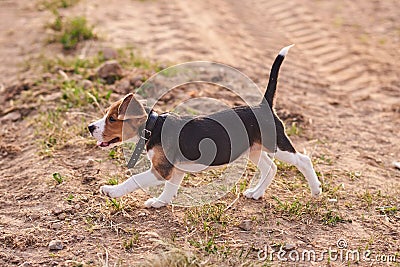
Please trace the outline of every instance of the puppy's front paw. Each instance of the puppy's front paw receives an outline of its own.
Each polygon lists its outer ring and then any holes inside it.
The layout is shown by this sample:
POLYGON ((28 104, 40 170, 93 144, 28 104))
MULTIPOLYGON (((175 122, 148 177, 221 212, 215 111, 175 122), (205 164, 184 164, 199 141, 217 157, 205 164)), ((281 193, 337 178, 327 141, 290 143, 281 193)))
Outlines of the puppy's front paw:
POLYGON ((152 208, 158 208, 168 205, 168 203, 162 201, 156 198, 152 198, 148 199, 145 203, 145 206, 148 208, 154 207, 152 208))
POLYGON ((263 196, 263 192, 260 191, 262 190, 248 189, 243 193, 245 197, 250 198, 257 200, 263 196))
POLYGON ((255 192, 251 189, 248 189, 244 191, 243 195, 247 198, 252 198, 254 193, 255 192))
POLYGON ((100 187, 100 193, 109 197, 113 198, 117 198, 123 196, 123 192, 121 192, 121 190, 118 186, 106 185, 105 185, 100 187))
POLYGON ((322 194, 322 190, 321 185, 319 187, 312 190, 312 197, 318 198, 316 197, 318 197, 322 194))

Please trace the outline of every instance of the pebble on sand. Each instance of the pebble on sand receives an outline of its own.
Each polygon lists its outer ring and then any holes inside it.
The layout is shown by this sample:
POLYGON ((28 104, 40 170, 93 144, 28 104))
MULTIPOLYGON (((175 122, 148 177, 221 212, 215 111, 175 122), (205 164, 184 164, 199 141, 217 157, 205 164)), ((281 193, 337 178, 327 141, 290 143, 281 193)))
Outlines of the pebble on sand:
POLYGON ((249 220, 244 220, 237 226, 241 229, 246 231, 250 231, 252 229, 253 225, 253 221, 249 220))
POLYGON ((61 241, 59 240, 54 240, 50 241, 50 242, 48 246, 49 250, 59 250, 63 249, 63 245, 61 241))

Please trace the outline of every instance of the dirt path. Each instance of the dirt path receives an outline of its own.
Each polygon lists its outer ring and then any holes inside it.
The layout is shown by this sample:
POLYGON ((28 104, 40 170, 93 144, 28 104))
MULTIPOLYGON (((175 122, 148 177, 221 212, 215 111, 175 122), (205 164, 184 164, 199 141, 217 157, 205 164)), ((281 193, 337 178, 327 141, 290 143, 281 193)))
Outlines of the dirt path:
MULTIPOLYGON (((103 46, 122 47, 133 46, 145 56, 164 63, 177 63, 193 60, 210 60, 225 63, 241 70, 261 86, 265 86, 270 65, 278 50, 291 43, 295 44, 281 70, 277 109, 304 116, 303 133, 292 138, 300 151, 305 150, 315 158, 328 157, 332 164, 317 164, 316 169, 324 174, 329 182, 339 186, 341 211, 351 222, 332 227, 313 221, 281 219, 271 208, 273 192, 268 192, 264 200, 253 202, 241 198, 236 205, 241 212, 233 214, 238 218, 250 218, 260 216, 260 205, 270 219, 257 226, 257 231, 236 233, 233 226, 229 228, 230 236, 238 247, 253 244, 264 244, 270 239, 280 242, 310 245, 322 249, 334 244, 340 238, 345 238, 353 248, 369 245, 377 250, 389 253, 399 252, 399 217, 388 217, 370 208, 361 209, 357 203, 369 192, 393 196, 398 207, 400 172, 392 167, 392 162, 400 159, 399 125, 400 119, 400 51, 400 1, 316 1, 310 0, 288 1, 238 1, 186 1, 172 0, 140 1, 122 0, 116 5, 104 0, 86 0, 64 11, 65 15, 72 14, 85 15, 103 38, 87 47, 94 50, 103 46)), ((20 263, 29 259, 35 264, 50 264, 45 242, 62 232, 52 228, 54 216, 53 203, 59 204, 57 189, 49 186, 46 176, 59 169, 72 175, 84 176, 87 168, 83 165, 90 158, 106 158, 101 151, 85 149, 79 158, 61 152, 60 159, 44 162, 34 155, 31 130, 14 136, 14 125, 5 125, 1 132, 2 142, 16 145, 22 152, 21 158, 3 157, 1 161, 1 181, 0 192, 3 196, 0 214, 0 231, 8 234, 22 228, 16 239, 8 242, 26 247, 13 256, 13 246, 7 246, 0 253, 0 261, 20 263), (48 256, 42 263, 42 252, 48 256), (34 171, 22 166, 35 166, 34 171)), ((119 214, 101 219, 103 225, 91 235, 82 229, 82 223, 92 211, 81 206, 65 212, 70 215, 77 214, 67 225, 75 232, 69 239, 70 248, 62 253, 59 258, 90 259, 97 264, 105 249, 110 249, 113 263, 122 258, 124 263, 131 263, 150 255, 156 243, 147 239, 169 236, 168 229, 181 237, 187 234, 181 222, 183 210, 144 211, 142 205, 145 194, 129 197, 126 203, 134 207, 123 216, 119 214), (119 232, 130 228, 132 223, 144 244, 130 251, 121 251, 119 232), (115 219, 119 226, 107 228, 115 219), (120 244, 117 249, 108 244, 120 244)), ((42 25, 49 19, 50 14, 25 5, 25 1, 2 1, 0 5, 0 58, 4 61, 0 68, 0 83, 9 84, 22 72, 21 65, 25 59, 43 54, 55 55, 58 49, 45 49, 46 34, 42 25)), ((81 195, 88 204, 104 201, 93 193, 102 182, 98 180, 93 184, 69 184, 63 190, 63 199, 71 192, 81 195)), ((100 176, 107 172, 118 173, 122 169, 103 162, 106 166, 96 165, 100 176)), ((188 242, 180 240, 186 246, 188 242)))
POLYGON ((90 8, 86 13, 102 31, 109 33, 109 44, 131 44, 138 47, 147 55, 160 61, 181 62, 188 60, 214 60, 229 64, 243 71, 261 85, 265 85, 270 62, 280 47, 292 43, 297 44, 282 69, 280 95, 276 105, 304 114, 312 121, 311 130, 312 138, 327 140, 330 154, 337 158, 335 166, 349 171, 354 170, 363 171, 370 186, 376 187, 387 179, 374 167, 384 167, 392 177, 399 174, 391 168, 391 163, 399 153, 400 147, 396 139, 396 124, 399 118, 393 111, 398 109, 399 91, 399 54, 396 48, 400 43, 396 18, 399 12, 398 2, 386 2, 366 3, 343 0, 332 4, 323 1, 316 3, 304 0, 299 3, 275 1, 230 1, 226 2, 204 1, 193 3, 181 1, 163 1, 138 3, 126 2, 126 11, 118 12, 106 7, 106 2, 97 6, 95 16, 90 8), (101 22, 101 18, 114 13, 112 22, 101 22), (132 19, 132 27, 118 25, 132 19))
POLYGON ((0 11, 0 58, 2 62, 0 69, 0 84, 8 85, 18 80, 21 73, 26 71, 29 67, 29 60, 33 57, 38 56, 44 52, 43 47, 46 42, 45 26, 51 17, 50 13, 42 12, 38 12, 37 7, 34 1, 27 2, 23 1, 2 1, 0 11))

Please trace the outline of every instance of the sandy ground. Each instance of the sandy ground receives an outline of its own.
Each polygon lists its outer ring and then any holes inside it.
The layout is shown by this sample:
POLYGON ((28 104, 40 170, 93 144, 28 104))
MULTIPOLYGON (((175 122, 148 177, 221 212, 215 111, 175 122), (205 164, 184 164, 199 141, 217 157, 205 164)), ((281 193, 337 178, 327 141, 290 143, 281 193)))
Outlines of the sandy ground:
MULTIPOLYGON (((316 1, 312 0, 282 1, 275 0, 263 1, 188 1, 168 0, 142 1, 122 0, 117 2, 86 0, 64 11, 65 15, 78 14, 86 16, 101 37, 99 41, 89 41, 79 53, 88 53, 104 46, 119 47, 134 47, 146 57, 167 64, 196 60, 212 60, 230 65, 244 72, 261 86, 265 87, 270 64, 280 48, 292 43, 296 44, 282 66, 276 108, 302 115, 306 122, 303 135, 293 137, 296 147, 318 157, 324 155, 332 160, 332 164, 317 165, 316 170, 325 173, 334 173, 334 184, 343 184, 341 198, 344 217, 353 221, 332 227, 302 220, 290 221, 270 212, 267 223, 250 232, 238 232, 234 226, 230 226, 230 238, 236 239, 239 246, 268 243, 271 237, 267 230, 282 231, 282 236, 271 236, 283 242, 310 245, 319 248, 334 246, 339 238, 345 238, 352 248, 369 246, 387 254, 399 253, 399 217, 387 217, 373 210, 361 210, 348 204, 361 192, 380 192, 396 197, 400 189, 400 171, 393 168, 392 162, 400 159, 399 125, 400 119, 400 52, 400 2, 395 0, 381 1, 316 1)), ((5 237, 17 231, 17 237, 0 247, 0 261, 7 265, 30 262, 34 265, 62 263, 69 259, 80 261, 91 260, 94 265, 100 264, 105 250, 110 252, 112 263, 132 264, 156 251, 156 245, 145 240, 167 236, 167 230, 185 236, 184 225, 180 223, 184 210, 143 210, 144 194, 130 198, 128 216, 107 218, 116 231, 106 227, 96 230, 91 234, 78 229, 85 212, 84 207, 75 207, 63 213, 76 215, 60 229, 51 229, 55 206, 61 206, 59 197, 71 192, 82 193, 88 203, 105 201, 94 193, 102 181, 84 185, 71 183, 64 186, 64 194, 56 193, 57 189, 50 184, 48 175, 60 168, 71 174, 85 175, 79 167, 90 157, 102 158, 102 151, 85 147, 78 158, 61 152, 58 159, 45 161, 36 156, 31 130, 23 128, 25 121, 14 124, 4 122, 1 142, 21 149, 14 158, 5 153, 0 160, 0 233, 5 237), (128 253, 110 245, 119 243, 118 227, 128 228, 130 224, 141 233, 142 244, 128 253), (67 230, 71 231, 67 241, 67 248, 50 257, 46 246, 48 241, 60 235, 66 236, 67 230)), ((50 12, 37 10, 34 3, 27 5, 25 1, 0 1, 0 81, 4 87, 20 81, 20 77, 33 77, 36 70, 27 67, 26 61, 45 55, 57 55, 62 50, 56 45, 46 45, 46 30, 44 26, 51 17, 50 12)), ((240 213, 233 213, 238 219, 258 216, 258 206, 268 207, 268 197, 259 201, 249 201, 241 197, 236 205, 240 213)), ((95 168, 114 168, 115 173, 121 170, 103 162, 95 168)), ((339 266, 346 263, 330 263, 339 266)), ((181 246, 189 246, 182 241, 181 246)))

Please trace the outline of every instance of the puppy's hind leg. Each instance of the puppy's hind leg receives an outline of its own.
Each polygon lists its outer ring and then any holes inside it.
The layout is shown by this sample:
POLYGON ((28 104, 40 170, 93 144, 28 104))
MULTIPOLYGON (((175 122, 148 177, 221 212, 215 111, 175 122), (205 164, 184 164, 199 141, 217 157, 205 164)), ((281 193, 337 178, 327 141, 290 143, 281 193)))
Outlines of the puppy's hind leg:
POLYGON ((316 174, 311 161, 309 157, 303 154, 297 152, 293 152, 283 151, 278 149, 275 155, 276 158, 280 160, 293 165, 297 167, 301 173, 305 176, 311 189, 312 196, 317 197, 322 193, 321 184, 316 174))
POLYGON ((151 207, 155 208, 159 208, 167 205, 170 204, 173 199, 177 194, 179 188, 184 176, 184 172, 183 172, 176 169, 172 172, 172 175, 170 179, 165 181, 165 186, 162 193, 161 193, 159 197, 155 198, 151 198, 149 199, 145 202, 145 206, 149 208, 151 207))
POLYGON ((260 171, 261 175, 260 179, 258 183, 255 187, 248 189, 243 194, 248 198, 258 199, 264 195, 265 191, 271 183, 276 173, 277 169, 276 165, 273 162, 269 157, 266 152, 263 151, 259 152, 250 152, 249 159, 255 164, 256 164, 260 171))
POLYGON ((100 190, 101 193, 110 197, 115 198, 120 197, 136 190, 158 185, 163 183, 165 181, 156 177, 151 169, 139 174, 134 175, 121 184, 117 185, 106 185, 101 187, 100 190))

